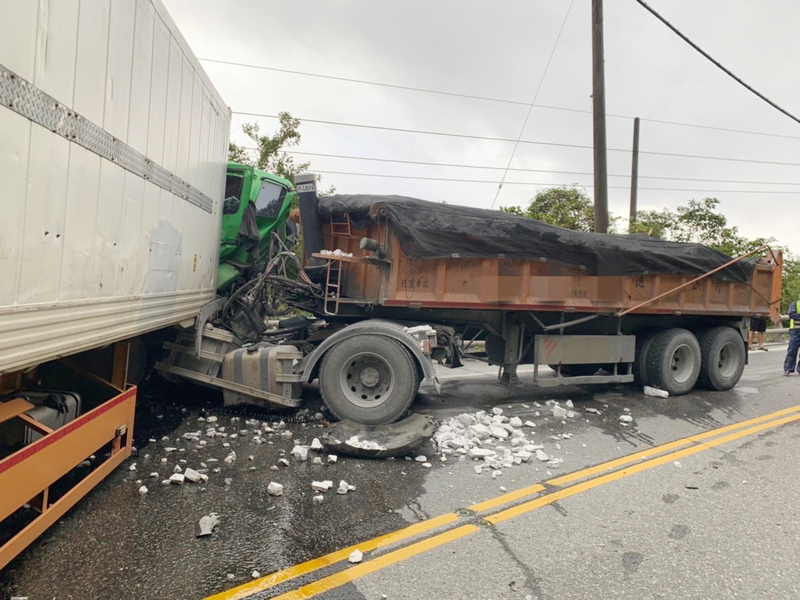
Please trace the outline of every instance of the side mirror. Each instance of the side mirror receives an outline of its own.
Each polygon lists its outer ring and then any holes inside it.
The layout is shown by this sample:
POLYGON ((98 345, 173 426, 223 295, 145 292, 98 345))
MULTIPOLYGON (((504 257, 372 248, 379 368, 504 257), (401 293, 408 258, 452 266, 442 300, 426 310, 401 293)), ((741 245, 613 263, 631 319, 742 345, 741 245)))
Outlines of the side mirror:
POLYGON ((240 207, 240 199, 234 196, 230 196, 224 200, 223 205, 223 215, 236 214, 240 207))

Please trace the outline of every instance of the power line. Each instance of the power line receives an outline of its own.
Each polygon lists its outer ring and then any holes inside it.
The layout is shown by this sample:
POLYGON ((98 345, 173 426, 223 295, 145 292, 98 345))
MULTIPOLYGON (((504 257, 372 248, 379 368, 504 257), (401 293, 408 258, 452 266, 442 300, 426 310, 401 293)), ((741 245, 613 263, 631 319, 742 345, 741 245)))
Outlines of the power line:
POLYGON ((365 80, 307 72, 257 65, 203 58, 197 59, 202 61, 241 67, 305 76, 360 84, 434 94, 455 97, 510 104, 525 106, 531 105, 526 102, 474 95, 447 91, 428 89, 410 86, 377 82, 365 80))
POLYGON ((522 138, 540 91, 545 79, 555 52, 557 48, 574 3, 574 0, 571 1, 560 28, 540 80, 517 139, 508 161, 507 165, 497 189, 492 203, 490 208, 493 208, 498 198, 509 169, 511 165, 522 138))
MULTIPOLYGON (((523 106, 532 106, 543 109, 591 115, 591 110, 541 104, 498 98, 489 97, 453 92, 363 80, 279 68, 206 58, 200 58, 201 61, 247 68, 285 73, 304 76, 343 81, 347 82, 426 93, 523 106)), ((641 121, 670 125, 721 131, 741 134, 762 136, 786 139, 800 140, 800 136, 796 136, 697 124, 641 117, 641 121)), ((632 120, 634 116, 607 113, 608 117, 632 120)))
MULTIPOLYGON (((298 120, 303 122, 357 128, 407 133, 480 140, 515 143, 516 139, 453 133, 397 128, 384 126, 370 125, 303 118, 298 120)), ((795 163, 750 159, 696 155, 639 150, 641 154, 708 160, 713 160, 785 166, 800 166, 800 163, 795 163)), ((528 140, 522 140, 519 142, 525 144, 584 149, 593 149, 590 145, 571 144, 528 140)), ((233 114, 263 118, 279 119, 278 115, 237 111, 232 110, 233 114)), ((608 151, 630 153, 631 149, 617 148, 608 148, 608 151)))
POLYGON ((652 14, 677 35, 694 49, 733 79, 752 93, 776 109, 796 122, 800 123, 799 119, 746 83, 703 50, 662 16, 652 8, 643 0, 635 0, 642 6, 652 14))
MULTIPOLYGON (((418 165, 439 167, 496 170, 506 170, 500 166, 473 165, 452 163, 441 163, 426 161, 419 161, 343 155, 289 150, 284 152, 291 154, 329 158, 366 161, 418 165)), ((658 176, 639 175, 640 179, 687 181, 714 183, 747 184, 752 185, 800 185, 800 182, 751 181, 747 180, 735 180, 658 176)), ((519 172, 528 172, 592 176, 592 172, 583 172, 556 170, 524 168, 509 168, 508 171, 519 172)), ((630 178, 630 174, 609 174, 609 177, 630 178)), ((252 147, 247 147, 246 150, 258 151, 252 147)))
MULTIPOLYGON (((315 169, 314 172, 319 174, 399 179, 469 183, 487 184, 498 185, 497 181, 454 178, 412 176, 404 175, 376 174, 320 170, 315 169)), ((794 191, 735 190, 701 189, 665 188, 657 187, 639 187, 640 190, 680 192, 727 193, 772 194, 800 194, 800 192, 794 191)), ((595 186, 591 184, 540 182, 521 182, 513 181, 505 183, 511 185, 534 186, 573 186, 590 188, 595 186)), ((609 186, 609 188, 629 190, 629 186, 609 186)))

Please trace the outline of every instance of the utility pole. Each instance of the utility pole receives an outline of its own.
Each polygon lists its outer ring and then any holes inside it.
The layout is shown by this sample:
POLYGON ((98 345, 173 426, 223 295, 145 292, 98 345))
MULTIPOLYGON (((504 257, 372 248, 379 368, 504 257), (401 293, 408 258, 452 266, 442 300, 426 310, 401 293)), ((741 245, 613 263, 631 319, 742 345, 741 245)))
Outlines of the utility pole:
POLYGON ((631 187, 629 226, 629 233, 636 219, 637 209, 638 185, 639 142, 640 118, 636 117, 634 121, 632 156, 631 187))
POLYGON ((593 77, 593 111, 594 153, 594 231, 600 233, 608 233, 608 191, 607 168, 607 154, 605 106, 604 55, 603 32, 603 7, 602 0, 592 0, 592 55, 593 77))

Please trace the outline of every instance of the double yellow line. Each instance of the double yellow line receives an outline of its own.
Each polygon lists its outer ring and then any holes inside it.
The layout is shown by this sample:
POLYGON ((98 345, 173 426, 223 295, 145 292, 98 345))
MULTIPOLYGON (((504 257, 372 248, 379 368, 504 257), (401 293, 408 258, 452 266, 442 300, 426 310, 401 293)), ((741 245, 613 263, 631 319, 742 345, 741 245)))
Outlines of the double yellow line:
MULTIPOLYGON (((508 520, 552 503, 639 472, 665 464, 696 453, 800 419, 800 405, 756 418, 684 438, 546 481, 544 485, 537 484, 472 505, 467 510, 480 514, 546 491, 548 487, 559 488, 550 493, 483 517, 483 522, 492 525, 508 520)), ((460 517, 454 513, 448 513, 291 567, 210 597, 206 600, 240 600, 269 589, 277 585, 345 560, 355 548, 365 553, 400 542, 457 522, 460 517)), ((330 590, 409 558, 481 530, 477 524, 469 523, 448 530, 324 577, 278 596, 273 600, 302 600, 330 590)))

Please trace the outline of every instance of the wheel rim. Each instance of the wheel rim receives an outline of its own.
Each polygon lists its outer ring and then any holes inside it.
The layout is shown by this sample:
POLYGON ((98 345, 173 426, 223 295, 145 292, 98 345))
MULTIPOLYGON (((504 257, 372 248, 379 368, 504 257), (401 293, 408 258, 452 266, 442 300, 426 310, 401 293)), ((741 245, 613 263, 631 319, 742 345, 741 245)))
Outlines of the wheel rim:
POLYGON ((733 342, 728 342, 721 347, 717 358, 717 366, 720 375, 725 378, 731 378, 736 372, 739 362, 737 359, 738 354, 736 347, 733 342))
POLYGON ((364 352, 353 355, 343 366, 340 375, 340 387, 348 401, 361 408, 374 408, 382 404, 390 397, 394 387, 394 372, 390 364, 382 357, 373 353, 364 352))
POLYGON ((671 358, 671 370, 673 379, 678 383, 685 383, 691 378, 695 368, 695 355, 690 346, 681 343, 673 352, 671 358))

